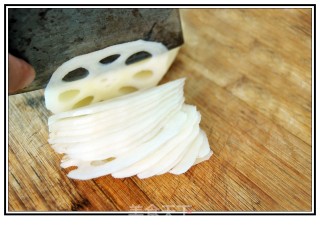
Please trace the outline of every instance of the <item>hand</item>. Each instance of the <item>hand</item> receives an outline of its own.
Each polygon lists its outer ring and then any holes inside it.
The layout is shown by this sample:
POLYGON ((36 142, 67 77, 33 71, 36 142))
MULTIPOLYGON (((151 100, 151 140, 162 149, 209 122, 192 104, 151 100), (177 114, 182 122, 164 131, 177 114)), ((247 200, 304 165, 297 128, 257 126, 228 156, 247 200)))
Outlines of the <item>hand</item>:
POLYGON ((31 83, 34 80, 35 76, 35 71, 33 67, 29 64, 23 60, 9 54, 9 63, 8 61, 9 67, 8 71, 9 73, 9 94, 16 92, 16 91, 25 87, 31 83))

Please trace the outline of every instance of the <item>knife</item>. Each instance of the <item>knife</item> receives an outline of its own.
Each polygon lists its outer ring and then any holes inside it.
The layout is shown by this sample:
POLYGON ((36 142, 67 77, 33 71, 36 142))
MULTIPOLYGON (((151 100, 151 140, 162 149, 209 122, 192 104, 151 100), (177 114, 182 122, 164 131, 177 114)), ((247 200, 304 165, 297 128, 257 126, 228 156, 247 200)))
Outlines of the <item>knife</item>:
MULTIPOLYGON (((152 41, 159 42, 165 45, 168 49, 172 49, 183 44, 183 36, 181 26, 179 11, 178 9, 144 9, 94 8, 8 8, 8 43, 9 53, 26 61, 32 65, 36 71, 36 77, 31 85, 15 93, 21 93, 35 90, 45 88, 52 74, 60 65, 74 57, 96 51, 114 45, 141 39, 148 41, 152 41)), ((141 56, 137 56, 136 62, 146 57, 141 56)))

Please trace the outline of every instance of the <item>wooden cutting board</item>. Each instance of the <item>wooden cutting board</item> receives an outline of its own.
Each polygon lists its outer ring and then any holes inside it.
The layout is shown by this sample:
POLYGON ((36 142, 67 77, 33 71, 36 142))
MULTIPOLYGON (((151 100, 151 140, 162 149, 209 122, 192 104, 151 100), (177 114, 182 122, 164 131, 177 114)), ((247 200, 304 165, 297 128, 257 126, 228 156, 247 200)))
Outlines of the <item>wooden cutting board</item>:
POLYGON ((9 97, 8 194, 8 211, 147 211, 151 210, 202 211, 312 211, 312 136, 311 61, 311 9, 187 9, 181 11, 184 24, 185 43, 172 67, 162 82, 166 82, 181 77, 187 77, 185 93, 187 103, 196 105, 202 115, 201 126, 207 134, 214 154, 209 160, 190 169, 187 173, 178 176, 167 174, 142 180, 136 177, 117 179, 107 176, 92 180, 84 181, 72 180, 66 177, 67 170, 61 169, 59 165, 61 156, 55 153, 47 142, 48 135, 47 120, 49 114, 44 105, 43 90, 9 97))

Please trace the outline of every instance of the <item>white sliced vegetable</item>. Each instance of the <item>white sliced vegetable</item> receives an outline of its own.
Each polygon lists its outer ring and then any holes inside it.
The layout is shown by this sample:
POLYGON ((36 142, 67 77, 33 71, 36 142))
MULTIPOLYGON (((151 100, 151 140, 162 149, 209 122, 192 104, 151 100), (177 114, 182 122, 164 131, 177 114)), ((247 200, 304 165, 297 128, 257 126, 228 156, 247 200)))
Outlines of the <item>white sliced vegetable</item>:
POLYGON ((173 98, 172 100, 161 103, 157 109, 153 109, 137 117, 133 115, 133 117, 128 114, 126 118, 123 118, 117 121, 109 122, 105 124, 101 124, 99 127, 95 125, 91 127, 80 129, 82 130, 75 129, 75 133, 72 134, 73 129, 68 129, 68 131, 56 131, 50 134, 49 143, 64 143, 77 142, 92 141, 96 140, 100 137, 104 137, 108 135, 116 135, 117 133, 121 134, 125 128, 127 130, 126 134, 131 132, 135 132, 139 129, 145 131, 142 129, 151 128, 158 123, 156 122, 161 120, 177 108, 181 107, 183 102, 183 98, 173 98), (153 115, 152 119, 147 119, 147 115, 153 115))
POLYGON ((184 78, 171 82, 173 83, 161 85, 157 87, 143 90, 139 91, 119 97, 113 98, 109 100, 95 103, 88 106, 60 113, 49 117, 48 121, 49 127, 53 123, 60 119, 66 118, 69 119, 72 117, 87 115, 104 111, 111 111, 119 109, 124 109, 125 107, 127 111, 130 110, 137 109, 138 105, 143 106, 142 102, 148 103, 152 102, 152 98, 154 95, 162 97, 172 90, 178 87, 183 87, 185 79, 184 78))
POLYGON ((213 151, 210 151, 207 155, 201 158, 197 158, 194 164, 195 165, 207 160, 213 155, 213 151))
POLYGON ((137 174, 139 178, 147 178, 156 175, 160 173, 169 171, 186 152, 188 148, 190 143, 195 139, 199 132, 200 114, 196 111, 195 107, 189 107, 185 108, 189 114, 190 120, 186 122, 185 126, 181 133, 177 138, 176 143, 171 151, 163 157, 155 164, 150 166, 145 170, 137 174))
POLYGON ((117 178, 127 177, 137 175, 140 179, 169 172, 177 175, 185 172, 194 165, 210 158, 212 154, 206 135, 199 127, 201 116, 194 106, 184 104, 183 90, 184 78, 163 85, 139 91, 107 101, 97 103, 80 108, 54 115, 49 118, 49 143, 56 152, 65 154, 61 162, 61 167, 66 168, 72 166, 78 167, 67 174, 71 178, 83 180, 90 179, 110 174, 117 178))
MULTIPOLYGON (((147 106, 148 110, 142 110, 142 112, 137 114, 135 111, 128 113, 128 110, 125 116, 119 116, 119 118, 111 118, 105 114, 104 120, 108 118, 107 122, 102 120, 97 125, 94 121, 91 125, 81 126, 73 129, 73 128, 66 124, 64 129, 58 129, 50 132, 50 143, 59 143, 59 139, 63 142, 67 139, 78 138, 84 138, 81 142, 87 139, 94 139, 100 137, 98 136, 114 133, 118 131, 122 131, 123 129, 127 129, 131 126, 135 124, 137 125, 146 120, 147 116, 153 114, 157 117, 160 108, 168 111, 163 111, 163 116, 165 116, 180 105, 182 105, 184 99, 180 95, 182 94, 178 94, 174 95, 171 95, 171 98, 163 98, 160 103, 156 103, 156 107, 148 107, 147 106)), ((89 117, 93 120, 97 117, 93 115, 89 117)))
POLYGON ((209 154, 210 150, 211 152, 209 144, 208 139, 204 131, 202 130, 200 131, 202 136, 203 136, 204 140, 202 144, 201 149, 200 148, 198 158, 200 158, 204 157, 209 154))
POLYGON ((187 119, 184 125, 181 130, 177 135, 162 146, 157 151, 138 162, 120 171, 113 173, 112 176, 119 178, 127 177, 135 175, 150 168, 154 168, 155 165, 158 165, 158 162, 162 160, 162 158, 171 153, 175 152, 175 148, 184 144, 182 142, 186 141, 186 138, 192 138, 192 134, 189 136, 192 131, 193 126, 199 126, 200 118, 200 114, 197 114, 195 107, 191 106, 184 105, 181 110, 187 114, 187 119))
POLYGON ((93 166, 87 162, 85 164, 79 163, 78 168, 72 171, 67 175, 71 178, 84 180, 93 178, 98 177, 109 174, 122 169, 140 160, 149 154, 150 154, 180 131, 186 119, 186 114, 182 112, 176 113, 163 128, 163 130, 152 140, 148 142, 141 145, 137 150, 133 152, 129 152, 119 157, 114 160, 98 166, 93 166))
POLYGON ((178 51, 178 48, 168 51, 166 47, 160 43, 140 40, 116 45, 101 50, 75 57, 61 65, 53 74, 50 81, 47 86, 45 93, 46 107, 54 113, 57 113, 73 109, 132 92, 133 91, 152 87, 158 84, 158 83, 167 71, 178 51), (127 63, 133 56, 138 54, 152 57, 142 61, 131 64, 127 63))
MULTIPOLYGON (((95 125, 100 127, 105 124, 106 117, 108 117, 108 121, 112 121, 113 125, 116 121, 118 124, 121 123, 121 119, 127 119, 128 115, 133 116, 140 116, 147 113, 150 110, 159 108, 160 104, 163 104, 163 100, 169 100, 174 99, 178 94, 182 99, 181 94, 181 88, 176 88, 171 91, 167 93, 164 97, 160 97, 157 94, 157 97, 149 98, 148 103, 141 104, 141 103, 134 105, 136 109, 132 109, 131 114, 128 114, 129 104, 121 109, 106 110, 102 112, 95 113, 94 116, 90 116, 86 115, 75 117, 60 119, 50 125, 50 132, 53 133, 58 130, 61 131, 69 131, 67 127, 71 129, 70 132, 73 134, 78 133, 72 130, 79 130, 95 126, 95 125)), ((60 136, 62 134, 57 134, 60 136)))
POLYGON ((204 144, 202 144, 206 141, 204 138, 202 134, 202 132, 201 130, 199 134, 197 137, 193 142, 188 150, 188 151, 178 164, 173 168, 170 171, 170 173, 176 174, 180 174, 184 173, 193 165, 197 158, 200 150, 204 144))
MULTIPOLYGON (((116 139, 117 133, 120 138, 123 138, 123 130, 126 129, 126 135, 129 135, 131 133, 136 133, 141 130, 141 132, 146 132, 144 131, 150 128, 152 129, 156 124, 162 120, 172 112, 177 110, 177 108, 180 108, 183 102, 182 98, 177 98, 167 102, 160 107, 155 111, 152 110, 143 116, 145 122, 144 123, 132 121, 129 114, 127 119, 122 121, 126 123, 121 125, 123 129, 119 129, 116 127, 109 127, 104 130, 98 131, 93 135, 93 142, 100 138, 110 135, 114 136, 110 138, 116 139), (152 115, 153 117, 146 119, 147 115, 152 115)), ((83 139, 86 135, 82 133, 81 135, 65 136, 53 136, 52 139, 53 143, 64 143, 64 138, 69 138, 68 143, 72 142, 72 138, 77 142, 83 143, 82 137, 83 139)), ((91 133, 91 129, 88 129, 88 135, 92 134, 91 133)))
POLYGON ((184 155, 181 155, 179 159, 171 165, 169 165, 163 170, 157 173, 157 175, 160 175, 168 171, 174 174, 181 174, 187 171, 191 167, 196 164, 200 163, 209 159, 213 153, 210 148, 207 137, 204 131, 200 129, 200 133, 198 133, 197 137, 198 141, 202 140, 202 144, 201 144, 200 148, 194 151, 190 151, 191 147, 194 150, 193 146, 194 142, 188 146, 187 151, 189 152, 184 155), (178 165, 182 166, 184 169, 178 173, 177 173, 178 169, 178 165), (169 170, 169 168, 173 168, 170 171, 169 170), (184 159, 188 156, 188 159, 184 159), (172 165, 176 166, 172 167, 172 165), (198 157, 197 155, 198 152, 198 157))
POLYGON ((93 154, 101 149, 107 150, 111 148, 116 152, 120 152, 120 149, 115 149, 116 145, 122 148, 133 142, 139 142, 142 137, 147 134, 152 130, 153 130, 158 123, 164 121, 171 111, 176 108, 181 108, 177 104, 175 108, 170 107, 166 107, 162 108, 162 110, 155 114, 151 113, 153 119, 149 119, 142 123, 133 124, 131 127, 128 127, 122 131, 105 135, 103 135, 96 139, 89 142, 81 142, 73 143, 69 145, 60 145, 60 147, 65 146, 64 151, 69 152, 67 153, 71 155, 75 154, 78 155, 82 153, 89 155, 93 154))
POLYGON ((204 142, 203 142, 197 158, 193 165, 195 165, 207 160, 212 156, 213 152, 210 148, 207 137, 204 131, 202 130, 201 129, 201 134, 204 138, 204 142), (204 154, 205 153, 207 154, 204 154))

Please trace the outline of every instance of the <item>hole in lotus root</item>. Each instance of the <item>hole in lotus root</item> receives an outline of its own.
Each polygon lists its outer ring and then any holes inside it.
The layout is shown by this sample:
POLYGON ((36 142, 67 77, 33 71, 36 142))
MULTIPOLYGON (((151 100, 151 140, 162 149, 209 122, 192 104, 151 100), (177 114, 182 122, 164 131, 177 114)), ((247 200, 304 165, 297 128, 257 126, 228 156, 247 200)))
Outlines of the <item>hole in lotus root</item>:
POLYGON ((99 62, 102 64, 109 64, 113 62, 119 58, 121 56, 118 54, 113 54, 115 55, 111 55, 100 60, 99 62))
POLYGON ((143 80, 149 78, 153 75, 153 72, 150 70, 143 70, 139 72, 138 72, 133 76, 134 78, 143 80))
POLYGON ((90 96, 86 97, 76 103, 73 107, 73 109, 79 108, 90 104, 93 100, 94 98, 93 96, 90 96))
POLYGON ((121 87, 119 90, 122 94, 126 94, 134 92, 138 90, 136 87, 128 86, 123 86, 125 87, 121 87))
POLYGON ((152 56, 149 52, 143 51, 139 52, 138 52, 132 55, 127 59, 125 63, 128 65, 138 62, 147 58, 150 58, 152 56))
POLYGON ((82 79, 88 76, 89 75, 89 71, 87 69, 83 68, 78 68, 74 70, 69 72, 68 74, 64 76, 62 80, 68 82, 70 82, 82 79))

